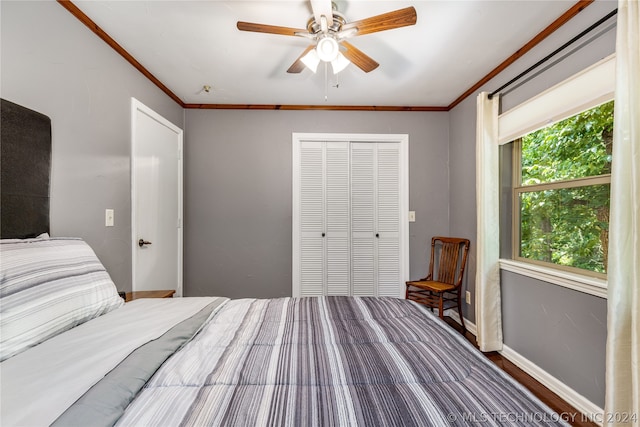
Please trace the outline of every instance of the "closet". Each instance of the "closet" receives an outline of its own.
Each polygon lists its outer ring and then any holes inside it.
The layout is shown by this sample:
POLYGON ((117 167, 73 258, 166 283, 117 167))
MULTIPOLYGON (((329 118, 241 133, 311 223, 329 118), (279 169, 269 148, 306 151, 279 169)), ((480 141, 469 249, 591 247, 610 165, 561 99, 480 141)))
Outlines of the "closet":
POLYGON ((293 134, 293 296, 343 295, 366 296, 402 296, 408 269, 408 190, 407 185, 408 135, 379 135, 293 134))

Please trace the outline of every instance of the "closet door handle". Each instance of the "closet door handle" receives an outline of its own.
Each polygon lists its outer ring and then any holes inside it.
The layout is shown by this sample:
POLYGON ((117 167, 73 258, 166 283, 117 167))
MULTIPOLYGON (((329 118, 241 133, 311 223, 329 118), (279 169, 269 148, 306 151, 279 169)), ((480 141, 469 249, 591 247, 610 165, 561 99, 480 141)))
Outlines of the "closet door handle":
POLYGON ((378 238, 379 238, 379 233, 376 233, 375 237, 378 238))
POLYGON ((323 231, 321 235, 323 237, 325 237, 325 233, 323 231))

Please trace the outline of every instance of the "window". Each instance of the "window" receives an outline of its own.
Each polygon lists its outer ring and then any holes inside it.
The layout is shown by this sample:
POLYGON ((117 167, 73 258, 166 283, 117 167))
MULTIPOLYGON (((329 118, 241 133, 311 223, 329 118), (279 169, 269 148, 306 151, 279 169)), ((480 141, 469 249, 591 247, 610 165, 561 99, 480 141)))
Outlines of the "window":
POLYGON ((513 222, 513 252, 515 259, 605 278, 607 262, 611 157, 613 138, 613 101, 600 105, 524 136, 515 141, 514 151, 513 222))

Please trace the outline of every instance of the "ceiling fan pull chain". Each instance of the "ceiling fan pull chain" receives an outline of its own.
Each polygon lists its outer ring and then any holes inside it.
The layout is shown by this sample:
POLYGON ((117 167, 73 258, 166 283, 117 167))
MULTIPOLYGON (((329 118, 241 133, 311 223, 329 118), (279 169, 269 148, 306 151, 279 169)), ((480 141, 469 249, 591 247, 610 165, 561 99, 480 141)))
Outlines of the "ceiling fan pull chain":
POLYGON ((325 102, 329 101, 328 100, 328 63, 326 62, 325 61, 324 66, 325 88, 325 102))

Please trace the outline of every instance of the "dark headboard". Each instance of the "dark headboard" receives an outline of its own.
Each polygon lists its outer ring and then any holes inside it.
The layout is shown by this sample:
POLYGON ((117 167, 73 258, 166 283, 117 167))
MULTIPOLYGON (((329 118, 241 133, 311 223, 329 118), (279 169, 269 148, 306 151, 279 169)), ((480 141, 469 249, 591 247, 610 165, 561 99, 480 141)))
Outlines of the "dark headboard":
POLYGON ((0 234, 2 238, 19 238, 34 237, 49 230, 49 197, 51 162, 51 119, 42 114, 2 99, 1 102, 0 153, 1 157, 0 172, 1 176, 0 187, 1 208, 0 213, 0 234))

